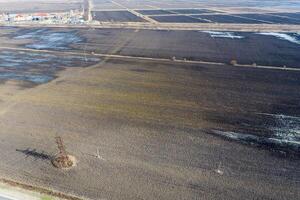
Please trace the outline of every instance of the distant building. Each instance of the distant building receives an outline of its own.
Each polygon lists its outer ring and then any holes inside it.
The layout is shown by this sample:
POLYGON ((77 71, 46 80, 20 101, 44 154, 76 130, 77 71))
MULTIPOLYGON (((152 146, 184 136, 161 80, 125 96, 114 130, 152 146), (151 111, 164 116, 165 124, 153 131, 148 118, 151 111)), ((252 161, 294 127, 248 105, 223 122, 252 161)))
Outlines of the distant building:
POLYGON ((32 15, 31 18, 32 21, 37 21, 48 20, 49 18, 49 14, 47 13, 36 13, 32 15))
POLYGON ((15 17, 18 15, 15 14, 8 14, 7 19, 7 21, 12 22, 16 21, 15 20, 15 17))
POLYGON ((66 23, 77 24, 84 23, 84 19, 81 10, 72 10, 68 12, 44 13, 18 13, 12 14, 6 13, 0 14, 0 22, 7 22, 12 23, 17 22, 15 23, 24 22, 32 22, 53 23, 66 23))
POLYGON ((8 13, 4 13, 0 15, 1 21, 9 21, 9 14, 8 13))
POLYGON ((49 14, 47 13, 35 13, 32 17, 32 21, 36 21, 47 20, 49 16, 49 14))
POLYGON ((29 15, 24 14, 26 15, 18 14, 14 16, 14 21, 18 22, 23 21, 32 21, 32 17, 33 16, 29 15))

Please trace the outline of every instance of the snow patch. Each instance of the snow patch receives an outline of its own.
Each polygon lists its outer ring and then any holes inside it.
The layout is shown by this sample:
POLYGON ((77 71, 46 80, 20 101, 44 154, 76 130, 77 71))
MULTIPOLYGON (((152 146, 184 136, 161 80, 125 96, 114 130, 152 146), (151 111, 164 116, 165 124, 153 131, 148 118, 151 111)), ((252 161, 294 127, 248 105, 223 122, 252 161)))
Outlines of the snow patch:
POLYGON ((213 134, 233 140, 246 143, 253 144, 274 146, 282 148, 289 148, 298 151, 300 150, 300 118, 298 117, 283 115, 271 114, 267 114, 274 118, 275 124, 267 128, 274 133, 267 137, 265 136, 261 136, 250 134, 240 133, 228 131, 212 130, 213 134))
POLYGON ((291 116, 283 115, 274 115, 276 124, 276 126, 274 127, 269 128, 273 131, 276 138, 287 141, 291 141, 296 142, 299 144, 300 144, 300 118, 291 116))
POLYGON ((225 32, 209 31, 202 31, 202 32, 210 34, 210 37, 215 38, 224 38, 237 39, 241 39, 245 38, 244 36, 236 35, 236 33, 232 32, 225 32))
POLYGON ((225 131, 216 130, 212 130, 212 133, 216 135, 220 136, 233 140, 237 141, 251 144, 266 145, 275 146, 283 148, 287 147, 290 148, 297 150, 299 150, 300 146, 300 142, 291 140, 283 139, 272 137, 269 138, 265 137, 260 137, 255 135, 239 133, 235 132, 225 131))
POLYGON ((268 32, 260 32, 262 33, 257 33, 257 34, 269 36, 273 36, 279 39, 288 41, 292 43, 299 44, 300 44, 300 38, 299 40, 300 34, 298 33, 289 33, 291 34, 284 33, 268 32))

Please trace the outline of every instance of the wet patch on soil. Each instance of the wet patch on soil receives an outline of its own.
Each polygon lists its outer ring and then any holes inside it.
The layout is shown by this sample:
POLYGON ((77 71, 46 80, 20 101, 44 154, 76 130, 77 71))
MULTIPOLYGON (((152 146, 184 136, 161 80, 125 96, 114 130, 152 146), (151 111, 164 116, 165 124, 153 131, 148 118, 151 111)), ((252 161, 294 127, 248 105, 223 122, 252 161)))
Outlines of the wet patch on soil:
POLYGON ((14 34, 12 35, 12 39, 20 40, 23 39, 29 39, 33 41, 25 45, 25 47, 35 49, 42 49, 61 50, 65 50, 72 49, 71 46, 73 44, 77 44, 85 41, 84 38, 80 37, 77 31, 75 30, 68 30, 52 31, 51 29, 43 28, 41 29, 21 29, 14 34))
POLYGON ((85 41, 83 37, 79 36, 78 31, 73 29, 64 29, 34 28, 21 28, 23 29, 16 28, 15 31, 5 35, 4 37, 6 37, 16 45, 25 48, 39 50, 48 50, 57 51, 57 53, 20 50, 4 50, 0 51, 0 81, 15 80, 31 83, 31 86, 49 82, 55 78, 58 71, 68 67, 86 67, 94 64, 100 61, 99 57, 88 55, 60 54, 61 51, 72 50, 72 46, 85 41))
POLYGON ((66 55, 62 55, 46 53, 39 53, 23 51, 0 51, 0 80, 18 80, 31 82, 35 84, 40 84, 48 82, 55 78, 58 71, 63 69, 67 67, 86 67, 96 63, 100 61, 100 58, 89 56, 66 55))

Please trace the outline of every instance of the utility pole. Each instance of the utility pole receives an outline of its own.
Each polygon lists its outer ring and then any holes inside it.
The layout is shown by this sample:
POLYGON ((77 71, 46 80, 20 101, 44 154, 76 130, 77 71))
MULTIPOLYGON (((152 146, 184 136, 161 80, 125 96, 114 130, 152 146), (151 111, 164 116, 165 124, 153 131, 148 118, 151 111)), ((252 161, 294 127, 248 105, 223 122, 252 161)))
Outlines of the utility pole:
POLYGON ((91 13, 91 0, 84 0, 83 7, 84 5, 84 20, 88 22, 92 20, 91 13))
POLYGON ((61 155, 63 157, 67 157, 66 149, 63 143, 63 141, 61 137, 56 137, 55 140, 56 138, 56 142, 58 146, 59 151, 59 155, 61 155))
POLYGON ((74 157, 67 154, 67 152, 65 146, 61 137, 57 137, 55 138, 58 148, 59 152, 52 161, 52 163, 55 167, 60 168, 69 168, 73 166, 75 161, 74 157))

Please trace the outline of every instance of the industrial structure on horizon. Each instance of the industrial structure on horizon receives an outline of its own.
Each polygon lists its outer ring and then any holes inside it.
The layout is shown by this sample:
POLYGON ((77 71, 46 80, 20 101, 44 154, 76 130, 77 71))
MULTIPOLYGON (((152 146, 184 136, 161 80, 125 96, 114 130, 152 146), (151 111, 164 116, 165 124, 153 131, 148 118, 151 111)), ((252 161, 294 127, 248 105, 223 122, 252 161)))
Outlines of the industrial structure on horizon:
POLYGON ((0 22, 7 23, 36 23, 57 24, 80 24, 93 21, 92 20, 91 10, 92 8, 92 4, 91 0, 83 0, 81 8, 77 10, 72 10, 64 12, 55 12, 47 13, 49 12, 29 13, 0 13, 0 22))
POLYGON ((84 23, 84 20, 82 15, 82 11, 78 10, 72 10, 68 12, 58 12, 48 13, 44 12, 38 13, 6 13, 0 14, 0 22, 9 23, 37 23, 58 24, 77 24, 84 23))

